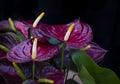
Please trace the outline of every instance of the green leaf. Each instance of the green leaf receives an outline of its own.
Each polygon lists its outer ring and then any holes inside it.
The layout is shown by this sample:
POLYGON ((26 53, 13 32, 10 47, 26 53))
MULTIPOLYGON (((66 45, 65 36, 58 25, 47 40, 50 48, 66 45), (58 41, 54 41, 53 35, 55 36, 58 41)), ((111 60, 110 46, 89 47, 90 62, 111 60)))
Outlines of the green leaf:
MULTIPOLYGON (((84 81, 88 81, 87 77, 88 78, 88 73, 91 74, 89 76, 91 76, 94 78, 95 82, 95 84, 120 84, 120 81, 116 74, 111 70, 110 69, 101 67, 94 62, 85 52, 81 51, 75 51, 74 53, 73 51, 72 58, 72 59, 78 69, 78 72, 79 76, 84 83, 85 84, 89 84, 84 81), (89 72, 87 73, 86 71, 83 70, 87 70, 89 72), (83 75, 81 75, 82 73, 83 75), (85 76, 83 76, 84 74, 85 76), (85 78, 86 77, 86 80, 85 78)), ((91 77, 89 78, 89 82, 91 80, 92 81, 91 77)), ((91 84, 93 83, 88 83, 91 84)))
POLYGON ((78 74, 81 79, 84 83, 85 84, 96 84, 94 78, 92 77, 84 66, 82 66, 80 72, 78 74))

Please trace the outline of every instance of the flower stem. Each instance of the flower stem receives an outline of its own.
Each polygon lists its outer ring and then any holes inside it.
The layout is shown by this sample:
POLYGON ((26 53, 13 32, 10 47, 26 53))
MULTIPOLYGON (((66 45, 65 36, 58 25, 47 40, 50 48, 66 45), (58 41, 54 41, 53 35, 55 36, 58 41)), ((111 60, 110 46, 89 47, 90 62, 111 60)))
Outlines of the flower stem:
POLYGON ((20 68, 14 61, 13 63, 12 63, 15 69, 19 75, 22 79, 23 80, 25 81, 27 79, 25 75, 20 68))
POLYGON ((35 61, 33 61, 32 70, 32 77, 34 81, 35 73, 35 61))
POLYGON ((61 67, 60 68, 63 73, 64 61, 64 43, 61 48, 62 48, 62 52, 61 61, 61 67))

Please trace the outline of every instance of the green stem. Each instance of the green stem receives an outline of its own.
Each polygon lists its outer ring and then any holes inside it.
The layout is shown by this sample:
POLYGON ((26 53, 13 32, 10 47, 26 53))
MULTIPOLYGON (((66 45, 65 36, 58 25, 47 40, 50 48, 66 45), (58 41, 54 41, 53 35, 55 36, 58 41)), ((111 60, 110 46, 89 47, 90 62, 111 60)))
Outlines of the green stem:
POLYGON ((13 65, 18 74, 22 79, 23 80, 25 81, 27 79, 25 75, 20 68, 14 61, 13 64, 13 65))
POLYGON ((10 51, 9 50, 8 48, 3 45, 0 44, 0 49, 6 52, 10 51))
POLYGON ((64 43, 62 46, 62 52, 61 63, 61 67, 60 68, 63 73, 64 61, 64 43))
POLYGON ((63 42, 59 47, 60 50, 64 44, 63 42))
POLYGON ((32 77, 34 81, 35 71, 35 61, 33 61, 32 70, 32 77))

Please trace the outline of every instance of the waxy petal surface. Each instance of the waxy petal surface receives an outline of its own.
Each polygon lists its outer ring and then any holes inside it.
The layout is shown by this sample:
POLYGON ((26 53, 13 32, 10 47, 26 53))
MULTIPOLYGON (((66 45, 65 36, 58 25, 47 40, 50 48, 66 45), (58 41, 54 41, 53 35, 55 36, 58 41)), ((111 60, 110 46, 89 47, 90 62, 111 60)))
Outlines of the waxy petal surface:
MULTIPOLYGON (((8 60, 13 61, 11 62, 22 63, 32 61, 32 51, 33 39, 28 39, 30 40, 25 40, 27 41, 22 42, 10 50, 7 54, 7 56, 8 60)), ((47 60, 51 58, 56 54, 58 53, 58 48, 55 46, 51 45, 47 43, 42 43, 38 42, 37 47, 37 57, 33 60, 36 61, 43 61, 47 60)))
MULTIPOLYGON (((16 29, 17 29, 17 31, 21 32, 27 39, 28 33, 28 32, 26 27, 27 26, 22 23, 18 21, 13 21, 16 29)), ((4 20, 0 22, 0 29, 3 28, 7 30, 9 30, 5 28, 9 28, 12 29, 9 22, 6 20, 4 20)))
MULTIPOLYGON (((0 58, 0 75, 2 75, 6 81, 7 83, 8 84, 15 84, 13 83, 17 84, 15 83, 20 84, 22 83, 22 79, 21 79, 12 65, 12 63, 6 59, 2 59, 2 61, 0 58)), ((5 82, 5 84, 6 84, 6 83, 5 82)))
POLYGON ((9 27, 10 27, 10 25, 8 21, 6 20, 4 20, 0 22, 0 28, 9 27))
POLYGON ((32 27, 33 21, 34 20, 30 20, 26 21, 16 21, 15 24, 18 30, 24 33, 25 37, 29 38, 28 37, 28 34, 32 35, 34 37, 38 38, 40 42, 44 42, 48 41, 49 38, 41 33, 42 32, 38 31, 35 29, 40 27, 39 26, 42 24, 38 24, 36 27, 36 28, 34 28, 32 27), (23 31, 23 29, 24 29, 24 30, 23 31))
POLYGON ((75 26, 70 35, 68 41, 67 39, 66 44, 72 48, 77 49, 83 48, 84 47, 91 42, 92 38, 93 38, 93 34, 91 29, 89 25, 83 22, 82 22, 78 19, 74 20, 74 21, 67 24, 61 25, 50 25, 41 23, 40 27, 37 29, 40 31, 44 34, 50 37, 53 37, 58 39, 62 41, 64 41, 64 37, 69 27, 72 23, 75 23, 75 26))
POLYGON ((6 33, 0 34, 0 44, 3 45, 9 49, 13 48, 15 46, 21 42, 20 38, 14 33, 12 32, 8 32, 6 33))
POLYGON ((36 77, 37 79, 42 78, 46 78, 50 79, 54 81, 54 84, 64 84, 64 73, 61 72, 54 67, 48 63, 41 63, 40 67, 37 72, 36 75, 36 77))
POLYGON ((93 42, 92 42, 88 45, 92 46, 87 50, 86 51, 86 52, 94 61, 98 63, 99 62, 103 59, 107 52, 108 51, 100 47, 97 43, 93 42))
POLYGON ((29 26, 26 25, 19 21, 15 21, 15 26, 17 29, 18 30, 27 38, 28 38, 28 32, 29 26))
POLYGON ((6 56, 6 52, 5 52, 1 50, 0 51, 0 59, 7 57, 6 56))

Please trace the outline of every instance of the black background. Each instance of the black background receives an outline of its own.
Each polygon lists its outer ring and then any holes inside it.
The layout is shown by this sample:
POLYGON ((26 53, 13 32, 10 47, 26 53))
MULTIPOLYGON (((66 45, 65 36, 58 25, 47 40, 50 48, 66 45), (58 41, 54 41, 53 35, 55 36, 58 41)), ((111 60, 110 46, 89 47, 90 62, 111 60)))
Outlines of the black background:
POLYGON ((0 0, 0 21, 7 19, 10 17, 13 19, 18 20, 27 20, 32 19, 34 20, 40 13, 44 11, 45 12, 45 16, 44 17, 41 21, 46 23, 53 24, 62 24, 70 22, 74 20, 75 19, 80 18, 82 22, 83 21, 89 24, 93 30, 94 37, 93 41, 97 43, 103 48, 108 50, 108 52, 104 58, 99 64, 101 66, 106 67, 112 69, 120 78, 120 54, 119 56, 120 48, 120 6, 119 8, 120 3, 119 0, 67 0, 69 1, 65 0, 0 0))

